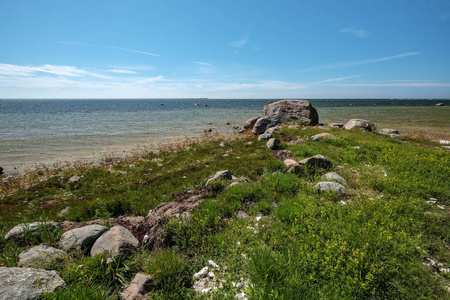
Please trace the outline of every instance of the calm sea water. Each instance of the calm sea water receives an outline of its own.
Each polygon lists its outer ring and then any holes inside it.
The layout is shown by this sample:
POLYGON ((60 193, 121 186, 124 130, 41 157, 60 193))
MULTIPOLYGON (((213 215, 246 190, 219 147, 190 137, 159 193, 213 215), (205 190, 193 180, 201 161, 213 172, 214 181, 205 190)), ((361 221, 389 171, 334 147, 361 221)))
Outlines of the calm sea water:
MULTIPOLYGON (((210 128, 224 133, 231 132, 234 125, 240 126, 249 118, 262 115, 263 106, 268 102, 276 100, 258 99, 126 99, 102 100, 84 99, 62 100, 0 100, 0 165, 8 172, 25 169, 41 163, 50 164, 59 161, 88 160, 98 159, 108 153, 142 149, 165 143, 174 139, 195 136, 210 128)), ((380 127, 393 127, 406 130, 421 128, 442 133, 450 133, 450 100, 406 100, 372 99, 359 100, 351 99, 318 99, 310 101, 318 111, 320 123, 345 122, 352 118, 362 118, 370 120, 380 127), (444 103, 443 107, 436 107, 435 103, 444 103)))

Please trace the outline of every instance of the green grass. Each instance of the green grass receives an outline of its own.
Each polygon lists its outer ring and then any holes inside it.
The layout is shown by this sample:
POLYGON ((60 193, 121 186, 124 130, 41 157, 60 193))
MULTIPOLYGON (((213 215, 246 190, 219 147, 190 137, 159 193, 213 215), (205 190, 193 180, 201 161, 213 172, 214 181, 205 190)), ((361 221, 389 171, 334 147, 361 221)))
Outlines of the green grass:
MULTIPOLYGON (((297 161, 320 153, 334 162, 332 170, 348 180, 345 194, 317 193, 313 187, 328 170, 308 169, 302 174, 288 173, 282 162, 276 159, 273 152, 265 148, 265 143, 252 138, 200 143, 172 151, 121 160, 112 159, 97 167, 83 166, 70 169, 46 170, 43 174, 54 176, 22 189, 23 182, 9 183, 8 190, 0 199, 0 231, 3 236, 14 224, 40 220, 64 220, 83 221, 127 215, 146 215, 148 211, 163 202, 171 201, 186 190, 203 187, 207 179, 218 171, 228 169, 235 177, 244 177, 249 181, 229 187, 231 181, 218 181, 209 186, 209 194, 188 219, 173 219, 165 228, 165 248, 154 252, 143 249, 129 257, 106 264, 106 256, 86 257, 81 253, 74 254, 56 268, 67 283, 67 288, 45 296, 45 299, 118 299, 118 292, 138 271, 154 275, 152 299, 234 299, 235 295, 244 292, 251 299, 449 299, 450 274, 432 270, 423 264, 430 258, 450 268, 450 154, 429 141, 404 138, 399 140, 372 133, 331 129, 337 140, 308 141, 287 147, 287 141, 300 136, 306 139, 322 130, 309 127, 305 129, 284 129, 274 134, 297 161), (223 287, 206 294, 194 293, 192 275, 208 264, 210 258, 222 267, 214 272, 223 287), (67 216, 58 218, 58 211, 67 206, 71 207, 67 216), (237 210, 244 210, 251 218, 237 219, 237 210), (67 183, 67 179, 76 174, 82 179, 75 183, 67 183), (425 202, 435 197, 441 207, 425 202), (239 287, 236 282, 249 281, 247 286, 239 287)), ((18 254, 25 249, 40 242, 56 246, 56 241, 61 232, 49 232, 42 235, 40 240, 30 238, 23 242, 0 240, 0 266, 16 266, 18 254)), ((38 181, 35 174, 28 179, 38 181)))

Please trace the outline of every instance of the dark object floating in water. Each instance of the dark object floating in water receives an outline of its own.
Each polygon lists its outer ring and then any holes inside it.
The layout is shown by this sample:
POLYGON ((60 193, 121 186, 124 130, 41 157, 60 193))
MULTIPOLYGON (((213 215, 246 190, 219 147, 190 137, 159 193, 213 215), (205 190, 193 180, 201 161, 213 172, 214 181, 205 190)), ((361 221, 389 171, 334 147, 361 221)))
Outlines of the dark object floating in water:
POLYGON ((226 124, 227 125, 231 125, 228 121, 226 124))
POLYGON ((160 104, 160 106, 164 106, 164 104, 160 104))
POLYGON ((208 106, 206 103, 204 106, 208 106))

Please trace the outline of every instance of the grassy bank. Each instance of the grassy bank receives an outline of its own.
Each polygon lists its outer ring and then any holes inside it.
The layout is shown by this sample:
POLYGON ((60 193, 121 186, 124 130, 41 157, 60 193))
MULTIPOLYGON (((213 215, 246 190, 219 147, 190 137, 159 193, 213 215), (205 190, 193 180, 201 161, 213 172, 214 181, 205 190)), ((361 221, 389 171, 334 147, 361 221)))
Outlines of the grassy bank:
MULTIPOLYGON (((47 295, 47 299, 118 299, 118 292, 138 271, 154 275, 152 299, 235 299, 236 295, 243 293, 250 299, 446 299, 450 297, 450 273, 444 271, 450 267, 450 153, 435 143, 421 139, 396 139, 372 133, 334 129, 328 131, 339 138, 311 142, 308 138, 324 129, 308 127, 297 129, 286 128, 274 134, 282 141, 281 147, 297 161, 319 153, 327 157, 334 163, 332 170, 347 179, 346 193, 318 193, 313 187, 328 170, 310 168, 301 174, 289 173, 282 162, 287 153, 267 149, 264 142, 252 137, 229 139, 207 138, 200 143, 182 145, 165 151, 122 159, 111 158, 96 166, 84 165, 68 169, 42 169, 24 178, 11 178, 1 183, 0 216, 1 237, 16 224, 32 221, 63 220, 83 222, 95 219, 109 219, 124 215, 143 216, 160 203, 170 201, 189 190, 203 188, 208 177, 221 170, 229 170, 234 176, 246 178, 245 182, 230 187, 231 181, 223 180, 210 185, 205 199, 189 219, 174 219, 165 227, 164 248, 152 251, 143 248, 132 256, 106 264, 106 256, 87 257, 80 253, 73 255, 56 268, 67 284, 66 289, 47 295), (215 287, 209 293, 194 293, 192 275, 207 265, 207 260, 214 260, 221 268, 215 271, 215 287), (238 211, 247 213, 249 218, 237 218, 238 211), (68 181, 74 175, 81 177, 77 182, 68 181), (63 216, 57 216, 67 206, 69 211, 63 216), (307 141, 292 145, 300 137, 307 141), (436 204, 429 203, 430 198, 438 199, 436 204), (430 266, 430 260, 442 266, 430 266)), ((55 246, 59 232, 47 232, 38 240, 31 236, 22 243, 0 240, 0 266, 16 266, 20 251, 41 242, 55 246)))

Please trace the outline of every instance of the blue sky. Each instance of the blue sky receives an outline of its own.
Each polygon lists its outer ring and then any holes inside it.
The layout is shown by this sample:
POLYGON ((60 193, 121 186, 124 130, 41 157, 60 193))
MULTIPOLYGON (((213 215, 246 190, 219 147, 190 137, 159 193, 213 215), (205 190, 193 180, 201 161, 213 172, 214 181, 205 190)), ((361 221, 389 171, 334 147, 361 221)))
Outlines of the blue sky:
POLYGON ((450 98, 450 0, 339 0, 277 0, 147 0, 143 1, 63 0, 48 1, 2 0, 0 4, 0 98, 170 98, 174 97, 249 98, 450 98))

